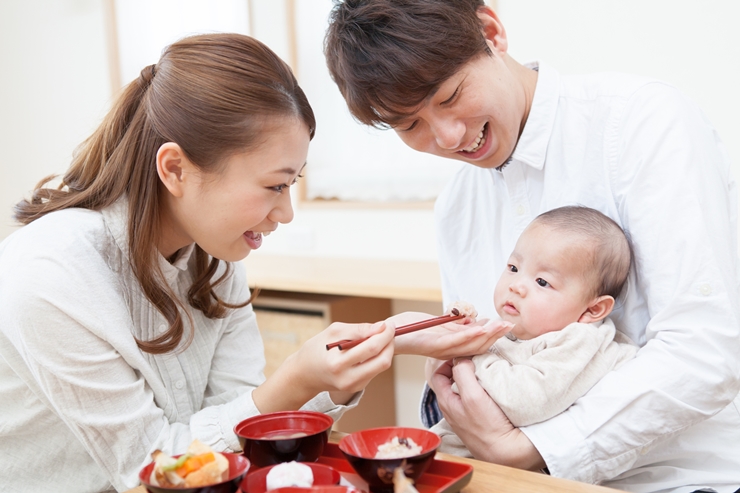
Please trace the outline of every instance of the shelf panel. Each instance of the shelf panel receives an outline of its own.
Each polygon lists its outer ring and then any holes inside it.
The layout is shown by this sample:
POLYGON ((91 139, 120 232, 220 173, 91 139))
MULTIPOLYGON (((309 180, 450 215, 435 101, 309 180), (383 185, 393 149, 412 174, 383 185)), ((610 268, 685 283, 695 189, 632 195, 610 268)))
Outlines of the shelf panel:
POLYGON ((430 261, 417 261, 308 257, 304 257, 262 254, 253 251, 243 262, 246 267, 250 287, 286 291, 343 295, 439 302, 442 301, 440 275, 437 263, 430 261))

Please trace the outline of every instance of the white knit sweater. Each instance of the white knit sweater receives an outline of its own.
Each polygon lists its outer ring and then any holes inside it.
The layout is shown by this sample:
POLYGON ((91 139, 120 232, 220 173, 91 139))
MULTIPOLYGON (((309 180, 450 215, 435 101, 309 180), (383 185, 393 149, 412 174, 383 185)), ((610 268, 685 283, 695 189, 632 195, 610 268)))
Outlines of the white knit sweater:
MULTIPOLYGON (((122 200, 102 212, 74 209, 52 213, 11 234, 0 246, 0 448, 4 472, 0 477, 0 491, 73 491, 127 490, 137 485, 139 469, 151 460, 149 455, 155 448, 170 453, 181 453, 195 437, 219 451, 232 451, 240 448, 232 427, 240 421, 258 413, 250 394, 263 380, 263 347, 251 305, 231 312, 225 319, 212 320, 193 309, 194 339, 188 347, 163 355, 143 353, 134 338, 149 340, 161 334, 168 326, 163 316, 147 301, 130 267, 127 252, 126 200, 122 200)), ((172 265, 160 256, 160 265, 173 291, 184 299, 193 277, 192 245, 172 265)), ((231 276, 216 289, 221 299, 241 303, 250 296, 242 265, 234 263, 231 276)), ((327 412, 337 419, 347 407, 335 405, 324 392, 303 408, 327 412)))

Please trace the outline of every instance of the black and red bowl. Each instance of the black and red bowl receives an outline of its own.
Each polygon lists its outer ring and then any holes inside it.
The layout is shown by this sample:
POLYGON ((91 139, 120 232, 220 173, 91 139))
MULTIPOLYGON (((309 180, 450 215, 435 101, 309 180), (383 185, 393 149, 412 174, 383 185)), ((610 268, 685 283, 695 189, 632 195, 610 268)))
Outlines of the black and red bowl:
POLYGON ((400 467, 406 477, 416 482, 430 465, 441 442, 440 436, 426 429, 403 427, 386 427, 362 430, 344 436, 339 443, 339 448, 358 475, 367 482, 372 493, 393 492, 393 472, 400 467), (380 445, 392 441, 394 437, 403 438, 410 438, 422 449, 420 453, 409 457, 389 458, 379 459, 375 457, 380 445))
MULTIPOLYGON (((327 465, 311 462, 304 464, 311 468, 314 480, 313 487, 339 485, 341 477, 340 473, 335 469, 327 465)), ((242 483, 241 488, 243 492, 254 493, 266 493, 267 489, 267 475, 276 464, 255 470, 246 476, 242 483)), ((294 487, 283 487, 286 488, 296 488, 294 487)), ((306 491, 306 488, 301 489, 306 491)))
MULTIPOLYGON (((246 473, 250 466, 249 460, 240 454, 222 452, 229 462, 229 472, 228 477, 225 481, 211 485, 191 488, 171 488, 152 485, 150 481, 151 474, 154 467, 154 462, 150 463, 141 470, 139 474, 139 478, 141 483, 149 493, 235 493, 238 489, 243 480, 246 473)), ((179 455, 173 457, 178 459, 179 455)))
POLYGON ((234 429, 242 448, 244 456, 248 458, 254 469, 280 463, 293 461, 302 462, 314 462, 320 457, 327 442, 334 420, 326 414, 310 411, 284 411, 253 416, 237 424, 234 429))

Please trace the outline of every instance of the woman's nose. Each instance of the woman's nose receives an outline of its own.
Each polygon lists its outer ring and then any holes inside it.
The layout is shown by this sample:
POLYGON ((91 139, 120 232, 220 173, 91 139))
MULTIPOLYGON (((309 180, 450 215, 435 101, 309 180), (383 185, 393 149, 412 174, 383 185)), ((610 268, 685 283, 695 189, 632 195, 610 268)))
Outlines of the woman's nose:
POLYGON ((291 198, 289 190, 285 190, 279 200, 275 208, 269 213, 269 219, 277 223, 286 224, 292 221, 294 217, 294 210, 293 210, 291 198))

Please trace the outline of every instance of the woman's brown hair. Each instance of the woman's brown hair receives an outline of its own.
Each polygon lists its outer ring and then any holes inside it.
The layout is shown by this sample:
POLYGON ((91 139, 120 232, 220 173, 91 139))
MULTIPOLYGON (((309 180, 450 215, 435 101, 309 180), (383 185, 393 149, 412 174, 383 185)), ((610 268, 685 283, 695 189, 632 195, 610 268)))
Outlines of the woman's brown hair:
POLYGON ((351 114, 362 123, 382 128, 387 127, 389 121, 413 113, 412 109, 419 105, 445 81, 459 70, 468 62, 484 53, 490 53, 477 13, 479 8, 485 5, 483 0, 346 0, 337 2, 330 15, 330 25, 325 37, 324 50, 330 74, 342 93, 351 114))
MULTIPOLYGON (((139 347, 148 353, 164 353, 174 350, 182 339, 184 327, 181 311, 189 317, 189 311, 168 286, 159 267, 158 236, 160 229, 160 194, 162 189, 156 169, 156 155, 160 146, 167 142, 177 143, 189 159, 205 172, 217 172, 222 161, 232 153, 252 149, 262 143, 265 120, 273 117, 294 116, 306 123, 312 139, 315 129, 315 118, 307 99, 288 66, 265 45, 250 37, 236 34, 208 34, 185 38, 166 48, 157 64, 144 68, 138 79, 127 85, 97 130, 77 149, 71 165, 57 189, 43 188, 54 176, 47 177, 37 185, 30 199, 19 202, 15 208, 15 219, 24 225, 49 213, 73 207, 101 210, 124 196, 128 198, 128 242, 131 266, 147 298, 168 320, 170 327, 164 334, 150 341, 137 340, 139 347)), ((187 302, 210 318, 223 318, 229 309, 244 307, 251 299, 239 304, 230 304, 217 296, 214 288, 228 277, 231 267, 228 263, 223 275, 213 281, 221 260, 211 257, 196 245, 195 252, 196 271, 187 302)))

